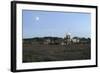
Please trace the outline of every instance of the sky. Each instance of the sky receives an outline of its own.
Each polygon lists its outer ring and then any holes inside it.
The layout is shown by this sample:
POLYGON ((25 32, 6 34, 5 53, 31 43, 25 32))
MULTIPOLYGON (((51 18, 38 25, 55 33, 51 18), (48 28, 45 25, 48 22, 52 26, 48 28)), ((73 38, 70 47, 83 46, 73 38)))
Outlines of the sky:
POLYGON ((65 37, 66 34, 70 33, 71 37, 76 37, 74 36, 81 37, 86 37, 86 38, 91 36, 91 14, 87 13, 71 12, 62 12, 48 11, 44 11, 28 10, 23 10, 22 13, 22 25, 23 29, 22 27, 23 38, 27 38, 42 37, 50 36, 55 37, 65 37))

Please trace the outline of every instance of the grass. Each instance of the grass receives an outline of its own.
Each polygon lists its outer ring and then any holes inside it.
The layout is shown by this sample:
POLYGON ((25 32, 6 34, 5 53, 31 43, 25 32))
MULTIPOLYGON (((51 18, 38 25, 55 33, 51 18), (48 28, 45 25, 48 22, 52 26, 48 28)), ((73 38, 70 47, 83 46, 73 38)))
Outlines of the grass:
POLYGON ((27 45, 23 44, 23 61, 24 63, 31 62, 38 62, 53 61, 57 61, 72 60, 84 60, 92 58, 91 57, 90 53, 91 54, 90 50, 91 51, 90 49, 90 47, 91 49, 90 44, 78 44, 64 45, 42 45, 44 44, 40 45, 41 44, 36 45, 32 44, 34 45, 31 44, 27 45))

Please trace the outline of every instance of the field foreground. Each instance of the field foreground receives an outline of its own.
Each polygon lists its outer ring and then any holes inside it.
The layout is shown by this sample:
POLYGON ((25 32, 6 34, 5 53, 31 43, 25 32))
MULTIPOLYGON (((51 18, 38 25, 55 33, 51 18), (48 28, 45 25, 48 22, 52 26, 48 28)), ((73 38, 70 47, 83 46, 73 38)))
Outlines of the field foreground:
POLYGON ((78 44, 64 45, 24 45, 23 43, 23 61, 24 63, 31 62, 38 62, 53 61, 57 61, 72 60, 84 60, 92 58, 91 57, 91 53, 90 50, 91 52, 90 47, 91 49, 90 44, 78 44))

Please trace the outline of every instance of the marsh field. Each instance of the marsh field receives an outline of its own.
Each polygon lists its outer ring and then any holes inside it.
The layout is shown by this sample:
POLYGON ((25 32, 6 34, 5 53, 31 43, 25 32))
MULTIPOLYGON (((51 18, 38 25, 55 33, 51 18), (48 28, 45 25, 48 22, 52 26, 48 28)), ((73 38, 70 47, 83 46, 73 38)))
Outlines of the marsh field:
POLYGON ((39 44, 35 45, 27 44, 23 44, 23 54, 22 52, 23 56, 22 54, 23 58, 23 63, 32 62, 41 62, 56 61, 60 61, 75 60, 84 60, 91 59, 91 45, 89 44, 77 44, 63 45, 48 45, 40 44, 42 45, 39 44))

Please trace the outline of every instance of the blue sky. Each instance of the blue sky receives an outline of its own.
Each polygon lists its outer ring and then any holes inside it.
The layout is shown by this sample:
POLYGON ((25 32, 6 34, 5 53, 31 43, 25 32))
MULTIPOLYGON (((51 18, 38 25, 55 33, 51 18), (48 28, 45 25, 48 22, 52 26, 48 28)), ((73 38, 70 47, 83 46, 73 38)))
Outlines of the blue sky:
POLYGON ((22 16, 23 30, 22 28, 23 32, 23 38, 27 38, 40 37, 50 36, 59 37, 64 37, 66 33, 71 33, 72 38, 73 37, 75 36, 82 37, 90 37, 91 35, 91 15, 89 13, 85 13, 69 12, 62 12, 46 11, 41 11, 27 10, 23 10, 22 12, 22 16))

